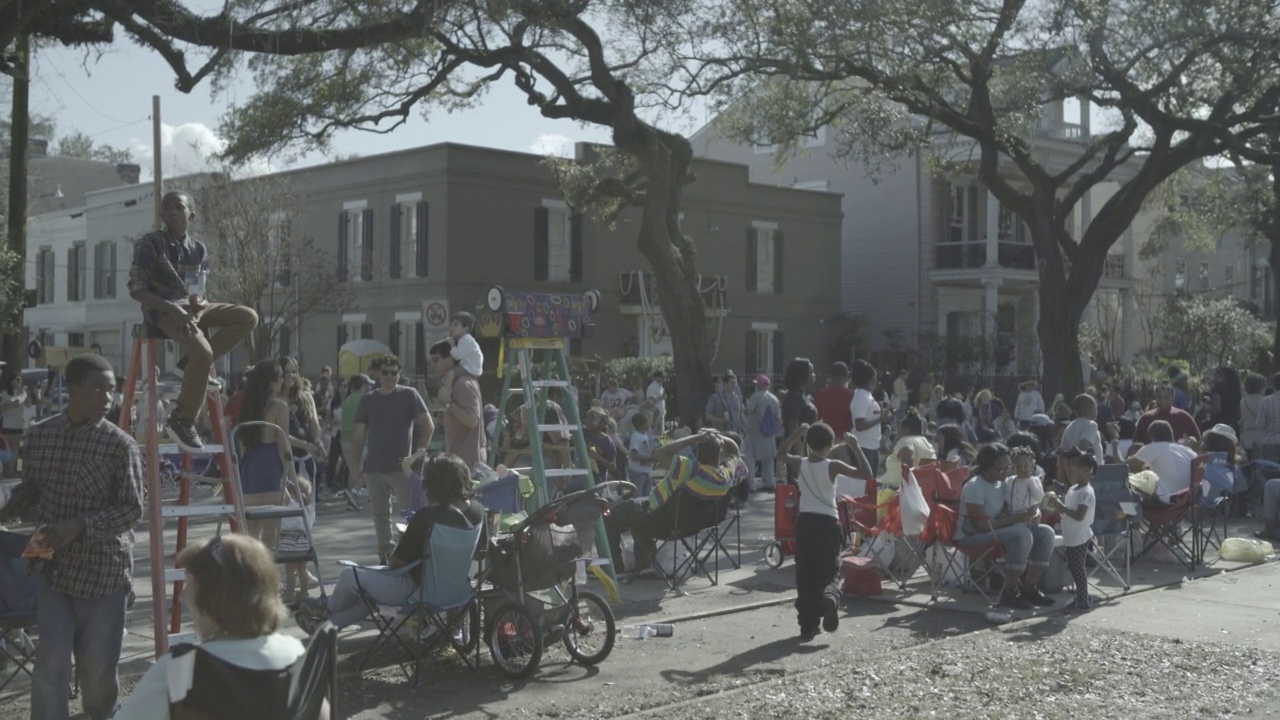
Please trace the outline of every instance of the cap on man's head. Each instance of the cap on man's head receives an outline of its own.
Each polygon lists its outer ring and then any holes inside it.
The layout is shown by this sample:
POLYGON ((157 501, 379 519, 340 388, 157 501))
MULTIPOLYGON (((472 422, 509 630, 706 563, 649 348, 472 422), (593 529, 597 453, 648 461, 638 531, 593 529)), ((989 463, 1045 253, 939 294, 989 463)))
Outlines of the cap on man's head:
POLYGON ((771 384, 771 380, 767 375, 763 374, 758 374, 755 379, 755 383, 759 386, 763 386, 767 387, 771 384))

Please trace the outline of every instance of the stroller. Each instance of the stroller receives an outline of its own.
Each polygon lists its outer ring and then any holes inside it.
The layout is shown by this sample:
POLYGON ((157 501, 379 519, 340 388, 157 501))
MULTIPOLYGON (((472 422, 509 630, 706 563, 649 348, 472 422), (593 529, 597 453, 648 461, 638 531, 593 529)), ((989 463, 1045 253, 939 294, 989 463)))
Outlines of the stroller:
POLYGON ((515 679, 525 678, 537 670, 545 645, 560 639, 573 659, 589 667, 604 661, 612 651, 616 637, 615 617, 608 603, 596 593, 578 588, 585 580, 586 566, 597 561, 585 556, 594 545, 597 521, 604 515, 609 503, 605 496, 609 493, 635 491, 630 482, 616 481, 559 497, 535 511, 525 520, 512 527, 509 533, 493 537, 482 577, 480 600, 485 614, 485 638, 495 664, 506 675, 515 679), (545 600, 532 593, 548 590, 545 600))

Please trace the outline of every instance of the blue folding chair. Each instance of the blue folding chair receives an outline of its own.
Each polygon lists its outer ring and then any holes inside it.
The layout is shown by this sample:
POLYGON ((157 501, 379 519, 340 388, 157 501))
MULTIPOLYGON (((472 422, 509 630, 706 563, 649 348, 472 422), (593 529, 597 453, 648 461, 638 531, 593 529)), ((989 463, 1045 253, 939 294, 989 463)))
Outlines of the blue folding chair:
POLYGON ((7 664, 11 666, 8 673, 0 684, 0 692, 21 672, 31 677, 31 666, 34 660, 35 644, 28 631, 36 628, 38 583, 37 577, 28 574, 22 554, 31 536, 0 530, 0 632, 4 636, 0 641, 0 653, 7 664))
MULTIPOLYGON (((395 568, 361 566, 348 560, 339 563, 357 569, 356 580, 360 595, 379 631, 378 637, 360 662, 358 669, 361 673, 373 657, 385 647, 394 642, 410 659, 399 663, 402 671, 415 685, 419 682, 422 661, 445 640, 473 670, 479 667, 479 609, 476 599, 478 591, 471 577, 472 563, 484 528, 480 524, 464 529, 437 524, 431 529, 422 560, 395 568), (395 617, 387 618, 379 611, 379 603, 365 592, 359 581, 361 573, 378 573, 396 577, 406 574, 416 567, 421 570, 421 581, 395 617), (407 671, 410 661, 414 672, 407 671)), ((461 511, 453 509, 463 524, 470 525, 461 511)))
MULTIPOLYGON (((1123 464, 1107 464, 1099 467, 1091 481, 1097 502, 1092 530, 1096 541, 1091 554, 1096 563, 1088 572, 1091 579, 1100 573, 1109 575, 1120 584, 1126 593, 1131 587, 1131 557, 1130 546, 1133 529, 1141 523, 1142 506, 1140 496, 1128 485, 1128 467, 1123 464), (1124 562, 1122 576, 1115 564, 1119 554, 1124 562), (1108 549, 1106 538, 1113 538, 1108 549)), ((1094 582, 1096 590, 1109 599, 1109 594, 1094 582)))

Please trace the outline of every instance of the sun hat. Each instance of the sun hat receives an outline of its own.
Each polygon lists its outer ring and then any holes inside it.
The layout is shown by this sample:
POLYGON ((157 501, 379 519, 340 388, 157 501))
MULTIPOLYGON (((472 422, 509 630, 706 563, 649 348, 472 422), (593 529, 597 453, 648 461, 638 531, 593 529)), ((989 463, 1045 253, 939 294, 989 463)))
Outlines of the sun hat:
POLYGON ((1020 383, 1021 388, 1025 389, 1036 386, 1038 384, 1036 380, 1032 379, 1028 379, 1020 383))
POLYGON ((1226 424, 1218 423, 1203 434, 1215 434, 1228 440, 1233 444, 1238 444, 1238 438, 1233 428, 1226 424))
POLYGON ((756 385, 767 386, 771 384, 771 380, 767 375, 763 374, 758 374, 755 379, 756 385))
POLYGON ((1053 425, 1054 421, 1047 414, 1041 413, 1035 413, 1029 420, 1029 427, 1048 427, 1053 425))

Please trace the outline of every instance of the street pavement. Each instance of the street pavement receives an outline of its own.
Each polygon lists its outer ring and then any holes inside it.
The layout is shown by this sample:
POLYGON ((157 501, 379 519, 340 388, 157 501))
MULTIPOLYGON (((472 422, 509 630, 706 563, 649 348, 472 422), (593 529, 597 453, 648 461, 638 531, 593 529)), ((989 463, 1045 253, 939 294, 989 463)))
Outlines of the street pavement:
MULTIPOLYGON (((875 657, 890 653, 928 652, 932 643, 980 632, 1015 633, 1065 622, 1057 609, 1022 615, 1011 625, 990 626, 985 617, 988 608, 975 596, 946 594, 932 604, 921 573, 908 594, 886 584, 884 595, 871 599, 848 599, 840 632, 810 644, 798 644, 793 610, 794 576, 791 560, 775 571, 763 563, 763 548, 772 537, 772 495, 755 495, 741 516, 742 568, 732 570, 722 558, 718 585, 696 578, 672 593, 659 580, 645 579, 620 586, 621 598, 613 604, 621 633, 612 655, 595 669, 572 664, 562 649, 549 651, 538 674, 518 684, 503 679, 482 650, 482 668, 472 674, 452 658, 429 670, 421 688, 412 688, 389 662, 357 676, 355 655, 366 647, 372 634, 366 626, 346 631, 341 639, 340 708, 343 716, 358 718, 485 717, 611 717, 678 706, 697 716, 699 702, 713 705, 728 694, 821 670, 842 657, 875 657), (630 637, 636 625, 657 621, 676 623, 674 637, 641 640, 630 637)), ((1272 562, 1250 567, 1215 560, 1195 573, 1145 560, 1133 567, 1133 589, 1084 616, 1071 619, 1073 632, 1128 633, 1206 643, 1243 646, 1267 653, 1280 653, 1280 635, 1273 631, 1280 616, 1280 568, 1272 562)), ((326 581, 332 582, 337 559, 375 560, 370 510, 348 511, 342 502, 324 502, 318 518, 316 540, 326 581)), ((122 670, 127 688, 150 664, 152 655, 148 545, 145 532, 139 532, 138 601, 130 617, 122 670)), ((19 678, 0 697, 0 718, 25 717, 27 685, 19 678)), ((193 540, 213 535, 214 524, 193 525, 193 540)), ((1253 709, 1265 715, 1269 707, 1264 703, 1253 709)))

